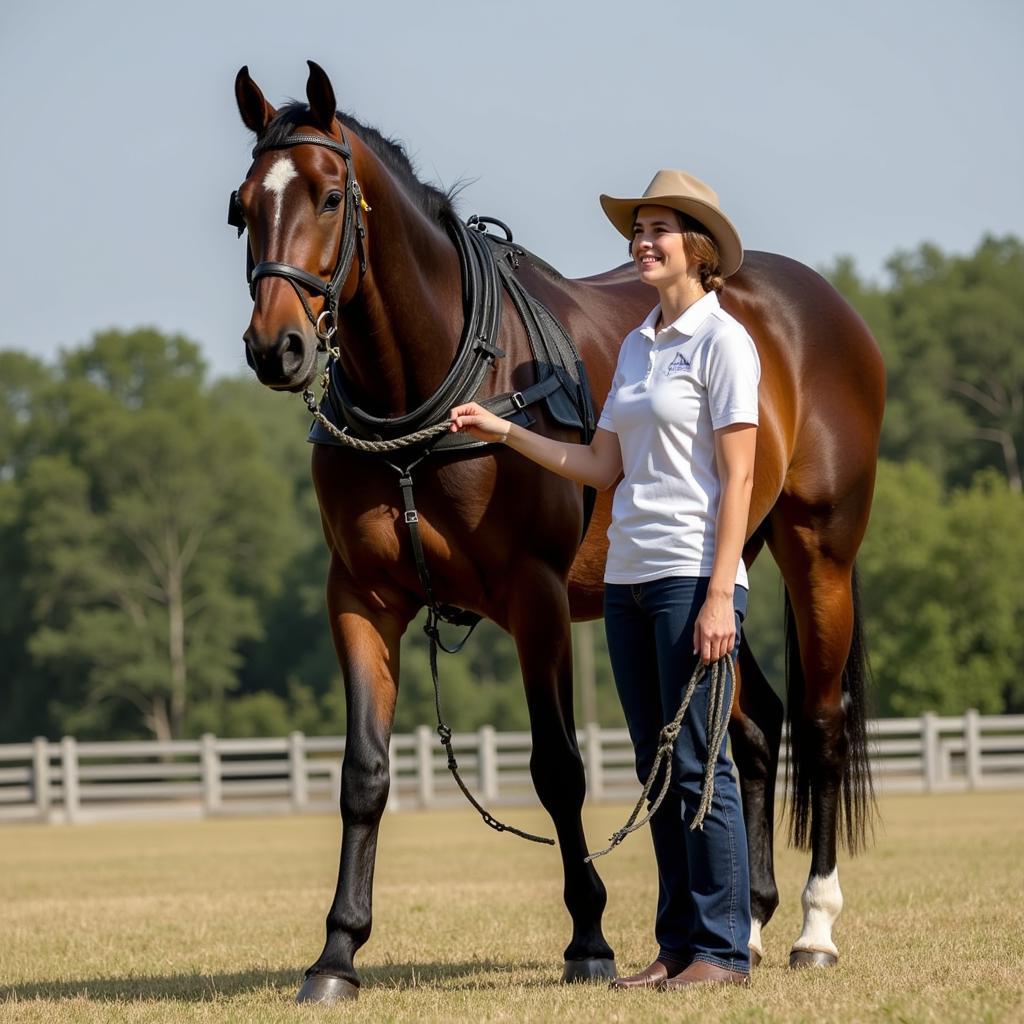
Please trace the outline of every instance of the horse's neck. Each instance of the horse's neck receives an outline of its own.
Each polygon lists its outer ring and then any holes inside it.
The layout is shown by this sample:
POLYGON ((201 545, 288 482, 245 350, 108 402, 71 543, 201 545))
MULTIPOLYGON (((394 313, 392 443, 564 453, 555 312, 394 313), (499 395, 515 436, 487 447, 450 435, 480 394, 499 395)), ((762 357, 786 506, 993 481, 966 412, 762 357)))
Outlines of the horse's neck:
POLYGON ((367 270, 357 294, 343 312, 342 366, 349 381, 354 384, 367 411, 380 415, 398 415, 416 407, 438 387, 453 360, 462 326, 461 281, 457 252, 442 227, 429 219, 384 170, 379 172, 363 185, 372 209, 367 215, 367 270))

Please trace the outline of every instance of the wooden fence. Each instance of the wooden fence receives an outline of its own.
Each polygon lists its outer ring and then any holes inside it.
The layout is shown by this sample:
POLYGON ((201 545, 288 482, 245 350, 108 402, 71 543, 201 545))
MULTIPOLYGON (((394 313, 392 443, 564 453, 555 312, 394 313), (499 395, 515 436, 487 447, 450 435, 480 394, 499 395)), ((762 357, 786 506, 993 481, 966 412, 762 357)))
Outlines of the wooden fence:
MULTIPOLYGON (((288 738, 224 739, 205 734, 201 739, 176 741, 78 742, 74 737, 0 746, 0 821, 86 822, 137 817, 199 817, 215 815, 334 811, 338 806, 345 737, 310 737, 294 732, 288 738)), ((870 723, 872 765, 878 790, 924 792, 1024 786, 1024 716, 984 716, 970 710, 962 717, 940 717, 929 713, 914 719, 882 719, 870 723)), ((453 737, 462 775, 486 805, 498 805, 536 801, 529 774, 530 736, 525 732, 497 732, 489 726, 453 737)), ((423 725, 412 734, 394 736, 391 743, 389 808, 460 806, 463 800, 446 768, 446 760, 433 731, 423 725)), ((578 733, 591 800, 632 800, 639 794, 626 730, 589 726, 578 733)), ((778 783, 785 779, 784 753, 778 783)))

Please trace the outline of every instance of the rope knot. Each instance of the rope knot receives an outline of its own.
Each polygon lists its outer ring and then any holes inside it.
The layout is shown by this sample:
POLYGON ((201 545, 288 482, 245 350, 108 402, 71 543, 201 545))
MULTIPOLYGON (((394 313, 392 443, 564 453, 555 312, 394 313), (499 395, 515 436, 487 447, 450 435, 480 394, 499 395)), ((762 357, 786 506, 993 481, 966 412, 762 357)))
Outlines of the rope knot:
POLYGON ((439 736, 442 743, 447 746, 451 742, 452 731, 446 724, 439 724, 437 728, 437 733, 439 736))

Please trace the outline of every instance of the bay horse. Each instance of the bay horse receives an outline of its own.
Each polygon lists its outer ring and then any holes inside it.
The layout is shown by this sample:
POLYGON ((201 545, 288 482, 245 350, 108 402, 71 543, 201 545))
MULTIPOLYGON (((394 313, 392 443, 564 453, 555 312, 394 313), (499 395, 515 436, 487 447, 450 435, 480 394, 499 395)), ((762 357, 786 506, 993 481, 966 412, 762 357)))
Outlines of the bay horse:
MULTIPOLYGON (((433 594, 426 594, 394 469, 385 459, 319 442, 312 448, 312 472, 330 558, 326 602, 347 698, 347 736, 340 801, 343 829, 337 886, 327 918, 325 947, 306 975, 298 1000, 330 1002, 359 994, 354 956, 370 935, 372 884, 378 829, 389 791, 389 740, 399 687, 399 639, 429 598, 486 616, 513 636, 520 661, 532 731, 531 773, 538 796, 553 820, 564 870, 564 899, 573 925, 562 980, 610 977, 615 973, 613 954, 601 931, 606 891, 588 855, 580 816, 586 788, 572 710, 571 620, 600 617, 610 499, 600 493, 583 544, 584 502, 580 488, 498 445, 434 455, 419 465, 416 518, 433 594)), ((742 269, 730 278, 722 302, 754 338, 762 366, 755 478, 744 557, 748 566, 767 545, 785 580, 793 840, 812 852, 801 933, 792 947, 790 966, 835 964, 838 954, 831 931, 842 904, 836 864, 840 838, 855 853, 870 826, 873 804, 866 750, 865 667, 853 565, 869 516, 884 400, 884 372, 878 347, 861 319, 817 272, 780 255, 748 251, 742 269)), ((349 398, 382 423, 397 423, 438 394, 458 353, 467 308, 453 197, 418 179, 402 147, 338 109, 327 73, 310 61, 306 102, 274 109, 243 66, 235 81, 236 100, 243 122, 257 137, 254 159, 233 201, 232 223, 247 231, 253 313, 244 337, 247 360, 262 383, 276 391, 303 391, 316 375, 318 340, 332 338, 349 398)), ((752 960, 763 954, 762 931, 779 904, 773 865, 773 812, 783 708, 743 638, 729 729, 741 784, 751 866, 752 960)), ((649 311, 654 296, 629 266, 575 281, 519 248, 513 276, 566 330, 581 355, 598 407, 607 393, 621 340, 649 311)), ((521 311, 501 302, 478 397, 524 393, 539 376, 521 311)), ((581 436, 540 401, 527 411, 534 429, 571 441, 581 436)))

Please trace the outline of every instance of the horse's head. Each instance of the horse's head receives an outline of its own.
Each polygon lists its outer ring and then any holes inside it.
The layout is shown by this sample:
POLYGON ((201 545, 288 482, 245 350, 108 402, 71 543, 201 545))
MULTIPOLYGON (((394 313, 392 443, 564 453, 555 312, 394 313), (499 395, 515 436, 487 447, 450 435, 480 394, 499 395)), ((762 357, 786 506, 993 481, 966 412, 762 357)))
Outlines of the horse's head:
POLYGON ((355 292, 365 267, 363 213, 367 208, 355 176, 349 141, 336 117, 335 93, 325 72, 311 60, 306 94, 310 105, 294 104, 278 112, 268 103, 244 66, 236 76, 235 95, 243 122, 257 135, 252 164, 244 182, 232 196, 228 223, 249 233, 248 277, 255 307, 244 337, 247 360, 263 384, 278 390, 298 391, 308 386, 315 374, 318 343, 328 342, 335 329, 338 310, 355 292))

